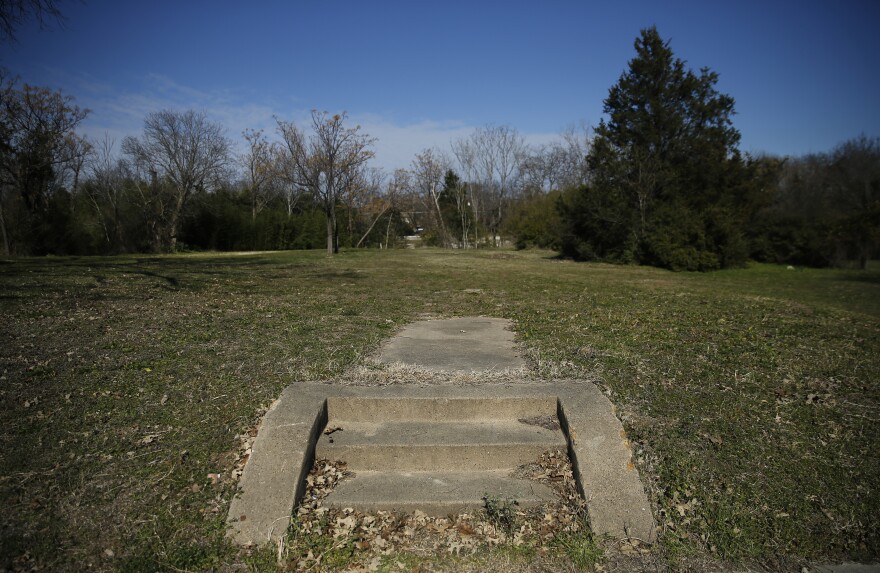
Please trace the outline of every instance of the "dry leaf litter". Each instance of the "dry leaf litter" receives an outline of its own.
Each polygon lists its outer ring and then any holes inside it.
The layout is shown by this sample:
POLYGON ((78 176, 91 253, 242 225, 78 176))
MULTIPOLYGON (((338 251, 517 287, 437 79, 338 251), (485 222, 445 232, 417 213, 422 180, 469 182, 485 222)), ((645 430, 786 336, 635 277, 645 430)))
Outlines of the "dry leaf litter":
POLYGON ((534 546, 542 550, 559 534, 580 532, 586 529, 586 508, 583 498, 578 494, 571 465, 566 453, 551 450, 533 463, 521 466, 514 473, 515 477, 534 480, 549 485, 557 494, 556 501, 533 508, 521 508, 504 499, 492 501, 512 510, 513 522, 508 527, 482 510, 445 517, 433 517, 419 511, 409 514, 380 511, 365 513, 350 508, 338 509, 323 506, 323 501, 339 481, 354 475, 342 463, 318 459, 307 477, 307 486, 302 502, 297 510, 288 543, 282 552, 291 570, 304 571, 320 569, 325 556, 334 551, 351 551, 351 561, 346 569, 354 571, 376 571, 384 557, 399 552, 425 555, 468 554, 480 548, 505 544, 534 546), (309 548, 310 539, 332 539, 332 544, 322 544, 319 551, 309 548))

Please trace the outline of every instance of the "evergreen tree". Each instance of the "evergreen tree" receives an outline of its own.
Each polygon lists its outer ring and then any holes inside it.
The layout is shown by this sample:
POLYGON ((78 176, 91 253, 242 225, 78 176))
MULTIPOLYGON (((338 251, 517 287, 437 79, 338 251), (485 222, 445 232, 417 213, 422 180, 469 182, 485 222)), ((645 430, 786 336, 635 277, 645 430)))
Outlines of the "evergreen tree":
POLYGON ((738 152, 739 132, 733 127, 734 99, 715 90, 718 75, 706 68, 692 73, 653 27, 642 31, 635 43, 636 56, 603 102, 607 119, 600 122, 587 160, 591 173, 591 183, 559 205, 567 225, 563 248, 567 254, 580 258, 649 264, 675 269, 706 270, 743 264, 748 250, 742 233, 752 208, 751 169, 738 152))

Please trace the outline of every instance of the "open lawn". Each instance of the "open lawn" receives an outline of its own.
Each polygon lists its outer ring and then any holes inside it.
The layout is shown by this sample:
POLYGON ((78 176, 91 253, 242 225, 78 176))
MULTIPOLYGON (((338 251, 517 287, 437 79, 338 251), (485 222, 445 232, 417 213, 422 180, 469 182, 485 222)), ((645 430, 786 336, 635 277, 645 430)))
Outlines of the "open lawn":
MULTIPOLYGON (((706 274, 678 274, 655 269, 557 261, 548 252, 349 251, 331 259, 319 252, 0 260, 0 569, 163 571, 275 571, 273 551, 244 552, 224 541, 224 520, 236 486, 231 476, 244 435, 286 385, 299 381, 334 379, 366 361, 381 343, 407 322, 426 316, 488 315, 511 319, 538 377, 592 378, 607 391, 629 433, 661 532, 660 542, 642 564, 657 569, 699 569, 709 563, 797 570, 804 562, 880 559, 880 271, 788 270, 770 265, 706 274)), ((440 568, 526 570, 565 559, 570 540, 558 544, 560 554, 503 548, 429 565, 440 568)), ((410 554, 401 560, 412 571, 420 561, 410 554)))

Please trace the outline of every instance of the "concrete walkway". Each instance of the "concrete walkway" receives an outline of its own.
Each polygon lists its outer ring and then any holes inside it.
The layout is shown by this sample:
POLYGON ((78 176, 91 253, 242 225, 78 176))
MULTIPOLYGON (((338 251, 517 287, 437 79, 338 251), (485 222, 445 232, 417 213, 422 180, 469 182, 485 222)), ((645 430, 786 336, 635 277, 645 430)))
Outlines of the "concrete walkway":
MULTIPOLYGON (((265 416, 240 482, 241 493, 232 501, 228 519, 233 537, 244 545, 278 541, 286 530, 293 508, 304 492, 304 480, 315 459, 316 447, 363 469, 361 483, 356 475, 338 494, 365 495, 362 504, 400 505, 399 509, 420 508, 419 500, 404 494, 404 485, 412 481, 414 491, 425 490, 421 506, 443 512, 452 507, 464 507, 481 498, 465 495, 465 491, 481 492, 479 472, 484 472, 485 484, 500 489, 523 487, 501 475, 526 458, 535 457, 544 449, 567 449, 579 489, 586 500, 593 532, 619 538, 636 537, 649 542, 655 539, 654 520, 623 429, 609 400, 592 383, 579 381, 523 382, 500 384, 358 387, 335 384, 296 383, 287 388, 265 416), (559 436, 523 426, 522 420, 535 415, 559 419, 559 436), (331 440, 321 434, 328 425, 348 427, 331 440), (444 484, 459 479, 462 485, 431 492, 424 484, 444 484), (371 476, 373 472, 398 472, 399 480, 371 476), (385 482, 398 484, 401 496, 381 485, 385 482), (449 497, 450 489, 460 490, 462 495, 449 497)), ((438 372, 479 372, 524 369, 526 364, 517 351, 509 322, 498 318, 474 317, 415 322, 381 348, 380 363, 405 365, 438 372)), ((532 482, 524 486, 539 499, 543 493, 532 482)))
POLYGON ((523 369, 526 365, 525 360, 518 354, 509 321, 497 318, 479 317, 465 317, 442 320, 428 320, 411 323, 382 347, 379 362, 387 364, 396 363, 439 372, 475 372, 491 370, 523 369))
MULTIPOLYGON (((281 540, 286 531, 294 508, 304 493, 306 476, 314 463, 316 447, 327 457, 353 457, 353 467, 363 464, 350 482, 339 484, 337 503, 393 504, 400 510, 428 509, 440 513, 466 506, 489 489, 525 499, 549 494, 532 482, 527 491, 509 479, 504 458, 533 455, 526 448, 567 447, 580 491, 586 500, 593 532, 618 538, 631 537, 654 542, 656 529, 648 501, 632 459, 629 442, 609 400, 592 383, 580 381, 523 381, 515 383, 462 386, 436 385, 346 386, 334 383, 295 383, 289 386, 266 414, 240 482, 240 495, 233 499, 227 519, 231 535, 238 543, 258 545, 281 540), (542 414, 555 414, 563 430, 558 439, 525 429, 517 421, 538 411, 542 414), (329 426, 344 426, 332 440, 322 432, 329 426), (437 483, 448 484, 433 494, 429 492, 437 483), (400 471, 398 478, 389 480, 388 471, 400 471)), ((385 364, 400 364, 438 373, 474 373, 524 370, 527 362, 518 354, 509 322, 498 318, 471 317, 411 323, 383 346, 378 360, 385 364)), ((829 564, 814 566, 810 571, 833 573, 880 573, 878 564, 829 564)))

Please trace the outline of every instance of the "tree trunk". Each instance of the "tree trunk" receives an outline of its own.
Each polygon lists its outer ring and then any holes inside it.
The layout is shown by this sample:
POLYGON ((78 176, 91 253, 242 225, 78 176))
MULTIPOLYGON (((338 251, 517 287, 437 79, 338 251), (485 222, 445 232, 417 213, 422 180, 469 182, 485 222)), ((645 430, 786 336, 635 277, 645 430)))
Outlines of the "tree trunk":
POLYGON ((2 196, 0 196, 0 234, 2 234, 3 241, 4 255, 8 257, 10 255, 10 251, 4 217, 2 205, 2 196))
POLYGON ((468 249, 468 233, 465 208, 467 204, 464 197, 460 197, 457 203, 460 216, 462 233, 461 242, 461 249, 468 249))
POLYGON ((472 191, 471 196, 471 204, 473 212, 474 219, 474 248, 479 248, 480 244, 479 228, 480 222, 480 217, 478 201, 476 197, 472 191))
POLYGON ((859 252, 859 266, 860 270, 866 270, 868 261, 870 258, 870 237, 869 236, 865 237, 862 237, 858 244, 859 252))
POLYGON ((114 220, 113 222, 116 245, 113 249, 113 253, 117 254, 123 251, 123 245, 124 241, 123 232, 123 227, 121 221, 118 204, 118 201, 113 204, 114 220))
POLYGON ((372 230, 383 214, 388 210, 389 206, 386 206, 375 219, 368 229, 361 238, 358 242, 355 248, 359 248, 363 242, 372 230))
POLYGON ((168 231, 168 246, 169 252, 176 253, 177 240, 178 213, 174 212, 169 223, 167 233, 168 231))
POLYGON ((392 222, 394 213, 392 212, 389 216, 388 223, 386 228, 385 245, 386 250, 389 246, 390 227, 392 222))
POLYGON ((331 208, 325 212, 327 229, 327 254, 332 256, 335 252, 335 211, 331 208))
POLYGON ((162 230, 159 225, 157 221, 150 221, 149 224, 151 231, 153 242, 153 248, 156 253, 160 253, 163 251, 162 230))
POLYGON ((178 193, 169 224, 169 248, 171 253, 175 253, 177 245, 178 228, 180 216, 182 214, 184 206, 188 196, 188 191, 184 191, 183 193, 178 193))
POLYGON ((442 243, 444 248, 449 248, 449 243, 448 234, 446 230, 445 223, 443 219, 442 212, 439 202, 439 198, 435 191, 434 185, 432 185, 431 191, 431 195, 436 209, 437 219, 440 227, 442 243))

